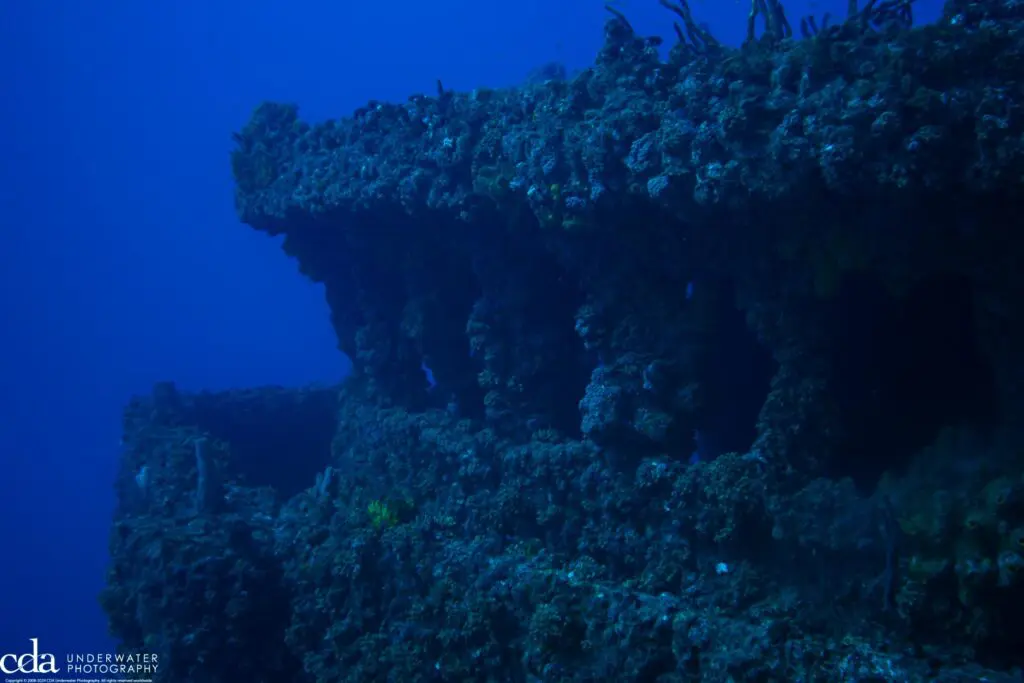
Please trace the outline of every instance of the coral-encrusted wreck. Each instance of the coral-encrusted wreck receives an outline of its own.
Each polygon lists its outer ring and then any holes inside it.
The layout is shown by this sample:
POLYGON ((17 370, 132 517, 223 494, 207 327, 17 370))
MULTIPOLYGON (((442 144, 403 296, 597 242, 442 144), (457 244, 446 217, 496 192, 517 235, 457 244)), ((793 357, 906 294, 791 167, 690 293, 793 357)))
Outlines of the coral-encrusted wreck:
POLYGON ((1000 681, 1024 664, 1024 230, 1024 5, 1016 0, 949 0, 939 23, 911 29, 909 1, 871 0, 834 25, 805 18, 798 41, 777 0, 754 0, 750 41, 739 50, 720 46, 681 4, 665 1, 680 21, 668 61, 615 10, 595 66, 579 74, 509 90, 439 91, 398 104, 372 102, 349 118, 308 126, 291 106, 264 103, 238 136, 233 161, 240 218, 258 230, 279 235, 306 275, 325 284, 340 348, 354 360, 355 373, 340 389, 271 390, 187 397, 167 385, 129 405, 110 583, 102 599, 124 648, 159 652, 167 681, 588 681, 1000 681))

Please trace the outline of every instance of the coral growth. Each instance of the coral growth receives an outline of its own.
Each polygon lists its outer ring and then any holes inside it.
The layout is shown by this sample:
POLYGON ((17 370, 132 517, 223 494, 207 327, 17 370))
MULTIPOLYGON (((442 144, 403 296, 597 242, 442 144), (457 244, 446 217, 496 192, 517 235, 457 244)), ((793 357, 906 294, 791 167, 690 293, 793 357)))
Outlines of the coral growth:
POLYGON ((1022 236, 1017 227, 1024 170, 1024 5, 1002 0, 949 0, 938 24, 913 28, 909 0, 852 3, 846 19, 789 21, 777 0, 753 0, 749 41, 739 49, 723 45, 699 24, 687 2, 664 2, 678 21, 676 43, 662 61, 657 40, 637 35, 622 12, 613 9, 595 65, 572 77, 551 68, 517 89, 415 95, 402 104, 372 102, 347 118, 309 125, 291 105, 262 104, 237 137, 232 159, 239 216, 255 229, 284 237, 284 249, 326 291, 339 346, 353 360, 354 374, 339 388, 184 395, 165 384, 129 403, 105 610, 125 649, 160 653, 173 680, 354 681, 1009 681, 1024 662, 1024 537, 1022 236))

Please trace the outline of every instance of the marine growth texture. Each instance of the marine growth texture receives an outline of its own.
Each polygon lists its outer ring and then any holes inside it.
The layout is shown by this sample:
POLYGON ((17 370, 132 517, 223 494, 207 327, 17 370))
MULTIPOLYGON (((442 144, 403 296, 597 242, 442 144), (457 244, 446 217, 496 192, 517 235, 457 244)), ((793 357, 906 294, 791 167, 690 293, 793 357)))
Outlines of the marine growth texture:
POLYGON ((284 238, 284 250, 325 290, 340 348, 353 360, 354 372, 341 386, 186 394, 168 382, 127 404, 109 580, 101 601, 125 650, 159 653, 162 681, 296 683, 509 681, 514 683, 888 681, 1016 681, 1024 661, 1024 274, 1024 4, 1016 0, 949 0, 937 24, 914 27, 911 0, 852 0, 845 18, 788 17, 778 0, 753 0, 748 40, 740 49, 723 46, 695 20, 687 3, 663 0, 678 22, 667 60, 660 40, 637 35, 622 12, 612 9, 594 66, 570 77, 555 66, 515 89, 420 93, 401 103, 372 102, 345 118, 310 125, 288 104, 262 103, 235 139, 236 206, 245 225, 284 238))

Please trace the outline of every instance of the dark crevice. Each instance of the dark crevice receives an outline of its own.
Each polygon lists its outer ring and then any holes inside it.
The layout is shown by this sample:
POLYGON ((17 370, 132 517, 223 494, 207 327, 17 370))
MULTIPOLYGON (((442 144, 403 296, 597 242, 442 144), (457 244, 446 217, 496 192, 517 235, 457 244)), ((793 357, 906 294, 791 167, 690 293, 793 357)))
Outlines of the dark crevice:
POLYGON ((402 213, 379 212, 372 214, 335 215, 293 229, 284 247, 288 253, 299 258, 305 274, 323 283, 340 349, 348 355, 357 369, 371 377, 378 394, 416 412, 450 403, 459 406, 462 415, 479 418, 482 414, 482 393, 478 385, 465 334, 466 319, 480 291, 469 250, 452 248, 451 244, 471 244, 470 227, 441 213, 428 213, 412 218, 402 213))
POLYGON ((583 361, 585 354, 582 342, 571 323, 584 298, 559 265, 545 259, 539 261, 531 268, 532 300, 526 306, 527 329, 545 330, 544 344, 520 333, 520 342, 526 349, 535 344, 528 352, 536 359, 537 372, 531 379, 529 392, 535 413, 534 418, 540 418, 545 424, 536 423, 532 426, 549 426, 572 438, 580 438, 578 396, 583 394, 590 379, 590 369, 583 361))
POLYGON ((994 418, 997 405, 993 371, 982 354, 975 335, 973 294, 970 281, 964 276, 942 272, 925 279, 905 295, 898 298, 877 281, 863 275, 847 276, 837 294, 831 331, 833 340, 833 379, 844 436, 831 474, 851 477, 862 490, 870 491, 885 471, 901 472, 916 453, 932 443, 942 428, 953 425, 987 426, 994 418))
POLYGON ((732 283, 720 283, 714 306, 713 317, 715 328, 702 383, 704 390, 704 398, 698 421, 697 432, 694 436, 694 451, 703 459, 730 452, 747 452, 756 438, 758 415, 769 393, 772 378, 779 368, 770 350, 762 344, 747 324, 745 313, 735 306, 732 283))
POLYGON ((335 431, 337 408, 337 391, 332 388, 299 391, 266 389, 234 394, 200 394, 191 399, 192 420, 202 432, 229 445, 231 457, 229 475, 240 477, 246 485, 271 487, 284 500, 313 485, 317 474, 330 464, 332 439, 335 431))
MULTIPOLYGON (((536 244, 544 239, 544 233, 533 217, 524 217, 516 223, 514 232, 497 230, 474 243, 473 266, 480 295, 464 328, 475 348, 473 355, 474 379, 483 371, 500 379, 487 387, 484 414, 489 425, 508 436, 528 438, 531 433, 549 428, 574 438, 580 437, 578 401, 589 381, 591 366, 572 322, 585 297, 577 280, 555 254, 535 252, 536 244)), ((507 219, 494 215, 484 222, 500 225, 507 219)))

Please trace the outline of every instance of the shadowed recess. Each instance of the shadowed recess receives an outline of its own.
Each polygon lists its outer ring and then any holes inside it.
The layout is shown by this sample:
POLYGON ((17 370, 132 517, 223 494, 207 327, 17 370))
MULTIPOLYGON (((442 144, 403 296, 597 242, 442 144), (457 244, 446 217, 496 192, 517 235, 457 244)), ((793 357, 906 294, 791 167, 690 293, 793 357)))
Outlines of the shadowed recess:
POLYGON ((833 358, 837 395, 844 420, 845 438, 836 475, 853 477, 859 487, 870 489, 885 470, 900 470, 912 455, 932 442, 943 427, 957 425, 984 427, 995 418, 996 404, 993 372, 979 349, 974 326, 975 314, 970 280, 954 274, 940 273, 922 280, 903 297, 896 297, 877 281, 861 275, 848 277, 841 286, 832 323, 836 342, 833 358))
POLYGON ((231 452, 231 467, 249 486, 271 486, 284 500, 314 484, 318 472, 322 471, 329 463, 331 442, 335 428, 337 402, 336 389, 314 389, 298 392, 281 389, 277 391, 245 391, 227 394, 198 394, 192 400, 193 421, 201 431, 228 444, 231 452))

